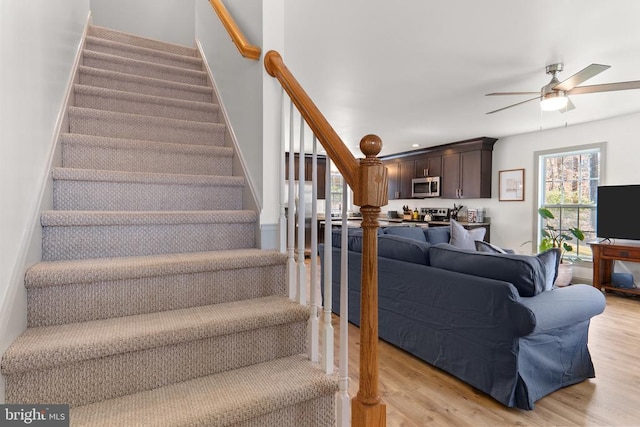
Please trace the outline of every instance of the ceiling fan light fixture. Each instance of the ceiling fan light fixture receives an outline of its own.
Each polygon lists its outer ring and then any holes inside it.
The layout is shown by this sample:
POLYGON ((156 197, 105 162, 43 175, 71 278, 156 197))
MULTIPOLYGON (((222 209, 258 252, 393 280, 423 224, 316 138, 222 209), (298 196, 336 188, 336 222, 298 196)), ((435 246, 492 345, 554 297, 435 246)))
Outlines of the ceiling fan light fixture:
POLYGON ((555 91, 543 95, 540 104, 542 111, 556 111, 564 109, 568 103, 568 98, 564 91, 555 91))

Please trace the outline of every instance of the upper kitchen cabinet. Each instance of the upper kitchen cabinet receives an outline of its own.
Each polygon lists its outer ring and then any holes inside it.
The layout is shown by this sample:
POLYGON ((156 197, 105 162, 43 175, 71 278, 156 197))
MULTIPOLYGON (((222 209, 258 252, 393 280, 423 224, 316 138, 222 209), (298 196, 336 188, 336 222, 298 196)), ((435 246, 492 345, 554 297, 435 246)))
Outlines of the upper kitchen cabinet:
MULTIPOLYGON (((317 155, 317 199, 325 199, 325 188, 326 160, 326 156, 317 155)), ((305 172, 304 181, 311 182, 312 180, 312 154, 307 154, 304 159, 305 165, 305 172)), ((294 153, 294 180, 299 181, 299 153, 294 153)), ((289 168, 289 155, 288 151, 285 155, 285 179, 288 180, 289 168)))
POLYGON ((412 179, 414 178, 415 170, 415 161, 411 160, 393 159, 395 160, 383 161, 383 164, 387 167, 388 173, 388 200, 399 199, 407 199, 412 197, 411 190, 412 179))
POLYGON ((420 157, 415 160, 415 178, 430 177, 441 176, 441 168, 442 158, 441 154, 436 156, 430 156, 420 157))
POLYGON ((443 153, 442 158, 441 189, 441 197, 452 199, 491 198, 492 160, 492 150, 496 139, 490 138, 480 138, 450 145, 443 153))
POLYGON ((412 197, 412 179, 427 177, 440 177, 441 197, 452 199, 491 198, 492 160, 493 146, 498 139, 482 137, 463 141, 431 147, 424 149, 399 153, 381 157, 382 162, 388 169, 388 179, 389 183, 388 194, 388 199, 408 199, 412 197))

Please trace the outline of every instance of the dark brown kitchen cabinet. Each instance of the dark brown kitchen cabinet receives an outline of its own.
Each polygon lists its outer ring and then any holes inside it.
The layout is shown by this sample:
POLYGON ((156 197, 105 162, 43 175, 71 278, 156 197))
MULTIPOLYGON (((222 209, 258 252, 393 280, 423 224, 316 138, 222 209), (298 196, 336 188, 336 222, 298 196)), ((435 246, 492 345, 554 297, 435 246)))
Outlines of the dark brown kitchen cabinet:
POLYGON ((464 151, 457 153, 446 154, 442 156, 441 190, 441 197, 452 199, 491 198, 491 164, 492 152, 489 150, 481 150, 464 151))
POLYGON ((388 199, 406 199, 411 198, 412 179, 430 176, 440 176, 441 197, 449 199, 491 198, 492 160, 492 150, 497 138, 480 137, 467 140, 435 146, 424 149, 392 154, 380 158, 388 169, 388 199))
MULTIPOLYGON (((317 199, 325 199, 325 185, 326 163, 326 157, 318 155, 317 158, 317 199)), ((312 180, 312 154, 305 155, 304 163, 305 161, 305 174, 304 181, 311 182, 312 180)), ((299 153, 294 153, 294 180, 299 181, 299 153)), ((287 152, 285 156, 285 180, 288 180, 289 174, 289 153, 287 152)))
POLYGON ((388 199, 408 199, 412 197, 411 187, 415 172, 415 160, 408 160, 402 161, 392 160, 394 161, 384 162, 384 163, 388 171, 388 199))
POLYGON ((441 168, 442 156, 433 156, 431 157, 420 157, 415 160, 415 178, 430 177, 440 176, 441 172, 441 168))

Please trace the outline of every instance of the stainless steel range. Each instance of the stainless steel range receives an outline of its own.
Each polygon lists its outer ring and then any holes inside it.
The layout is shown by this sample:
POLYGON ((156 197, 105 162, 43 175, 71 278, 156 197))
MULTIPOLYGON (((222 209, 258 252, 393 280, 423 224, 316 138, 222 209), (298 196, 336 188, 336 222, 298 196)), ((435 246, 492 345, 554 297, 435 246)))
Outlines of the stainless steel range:
POLYGON ((450 217, 450 208, 420 208, 420 214, 426 218, 430 217, 432 221, 449 221, 450 217))

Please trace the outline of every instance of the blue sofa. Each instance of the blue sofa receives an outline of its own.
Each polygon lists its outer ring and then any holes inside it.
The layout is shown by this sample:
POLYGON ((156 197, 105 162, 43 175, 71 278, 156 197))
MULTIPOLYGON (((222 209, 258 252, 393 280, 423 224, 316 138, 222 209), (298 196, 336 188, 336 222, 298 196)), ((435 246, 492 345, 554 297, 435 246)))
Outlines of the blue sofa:
MULTIPOLYGON (((384 340, 451 374, 486 393, 505 405, 529 410, 534 408, 534 402, 556 390, 596 376, 587 345, 590 318, 604 311, 605 299, 601 292, 589 285, 575 285, 556 289, 552 288, 558 261, 547 255, 531 256, 486 253, 457 248, 448 244, 448 228, 417 229, 411 231, 385 229, 378 235, 379 299, 379 337, 384 340), (423 240, 416 230, 424 234, 423 240)), ((358 325, 360 321, 361 231, 355 230, 348 238, 349 322, 358 325)), ((334 234, 332 256, 332 303, 334 312, 340 315, 340 232, 334 234)), ((324 266, 324 246, 318 251, 324 266)))

